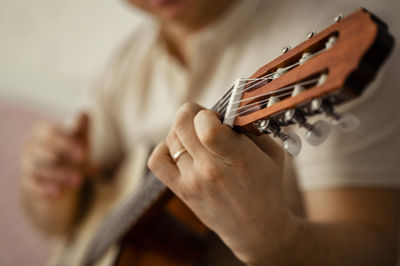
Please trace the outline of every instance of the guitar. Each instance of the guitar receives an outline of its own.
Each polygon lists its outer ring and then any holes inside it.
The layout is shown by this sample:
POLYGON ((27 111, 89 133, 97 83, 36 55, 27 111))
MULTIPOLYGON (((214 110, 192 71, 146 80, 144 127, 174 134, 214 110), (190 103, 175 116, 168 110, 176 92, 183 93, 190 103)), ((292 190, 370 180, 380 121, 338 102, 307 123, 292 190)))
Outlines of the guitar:
MULTIPOLYGON (((356 117, 335 113, 335 107, 359 97, 374 78, 393 48, 394 40, 384 22, 363 8, 346 17, 338 16, 335 23, 320 33, 310 32, 308 40, 292 49, 286 46, 282 55, 262 67, 247 79, 238 79, 212 109, 222 117, 224 123, 235 129, 243 130, 257 135, 269 134, 280 139, 288 152, 294 155, 299 153, 301 146, 300 138, 292 132, 284 132, 282 128, 295 124, 306 129, 306 141, 313 145, 318 145, 326 139, 330 128, 327 122, 321 121, 311 124, 307 119, 318 114, 324 114, 332 119, 335 127, 344 132, 354 129, 358 123, 356 117)), ((119 228, 113 228, 114 223, 105 220, 92 240, 92 244, 87 252, 83 265, 93 265, 112 243, 120 240, 121 248, 115 261, 115 265, 197 265, 201 263, 210 233, 192 214, 184 212, 181 203, 158 179, 148 172, 144 183, 126 204, 110 215, 111 219, 119 219, 119 228), (102 239, 102 235, 112 231, 106 240, 102 239)))

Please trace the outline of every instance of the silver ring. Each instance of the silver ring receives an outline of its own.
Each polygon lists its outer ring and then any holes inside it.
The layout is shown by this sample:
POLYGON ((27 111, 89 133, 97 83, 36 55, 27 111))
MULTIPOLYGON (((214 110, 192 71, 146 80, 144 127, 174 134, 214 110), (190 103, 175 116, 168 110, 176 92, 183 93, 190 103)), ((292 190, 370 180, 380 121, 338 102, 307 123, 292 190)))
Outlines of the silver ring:
POLYGON ((184 148, 183 148, 181 149, 175 153, 173 154, 172 158, 174 163, 176 163, 179 159, 179 157, 184 153, 188 151, 184 148))

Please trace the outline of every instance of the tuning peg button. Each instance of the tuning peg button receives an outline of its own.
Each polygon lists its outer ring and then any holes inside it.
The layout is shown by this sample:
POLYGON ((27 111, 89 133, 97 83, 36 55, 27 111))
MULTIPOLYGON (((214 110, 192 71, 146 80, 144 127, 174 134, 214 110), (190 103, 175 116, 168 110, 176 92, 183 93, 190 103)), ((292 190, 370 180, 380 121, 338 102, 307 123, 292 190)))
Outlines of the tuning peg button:
POLYGON ((326 140, 330 132, 330 126, 326 121, 320 120, 313 124, 307 122, 305 116, 301 114, 297 111, 293 109, 285 111, 285 121, 290 124, 291 123, 297 123, 301 127, 307 129, 305 136, 305 140, 310 144, 314 146, 318 146, 326 140))
POLYGON ((312 125, 312 127, 308 129, 305 135, 305 139, 310 145, 317 146, 321 144, 326 140, 330 133, 331 129, 329 123, 323 120, 318 121, 312 125))
POLYGON ((284 133, 280 133, 278 137, 282 140, 283 146, 286 151, 292 155, 297 155, 300 153, 302 145, 300 137, 296 134, 292 132, 289 132, 285 134, 284 133))
POLYGON ((301 140, 298 135, 292 132, 285 133, 281 132, 280 126, 278 126, 273 120, 267 119, 269 120, 262 120, 258 121, 255 125, 260 132, 266 134, 271 134, 275 137, 281 138, 283 146, 286 151, 293 155, 298 155, 301 149, 301 140))
POLYGON ((350 132, 356 129, 360 124, 360 120, 355 116, 349 113, 341 114, 336 113, 334 110, 332 105, 325 101, 321 99, 314 99, 311 103, 311 109, 313 113, 318 113, 322 112, 326 114, 326 116, 333 118, 331 123, 334 128, 338 131, 344 133, 350 132))

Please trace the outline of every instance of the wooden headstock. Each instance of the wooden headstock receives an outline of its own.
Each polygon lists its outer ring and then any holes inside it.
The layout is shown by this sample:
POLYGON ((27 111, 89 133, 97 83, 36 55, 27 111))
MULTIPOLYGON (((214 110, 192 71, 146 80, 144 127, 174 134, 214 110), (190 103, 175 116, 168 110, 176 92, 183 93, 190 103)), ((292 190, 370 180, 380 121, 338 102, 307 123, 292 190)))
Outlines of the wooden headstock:
POLYGON ((248 79, 239 80, 233 88, 228 105, 224 113, 224 122, 234 127, 239 127, 258 135, 262 133, 272 133, 276 135, 279 131, 280 127, 295 123, 301 123, 308 116, 323 112, 333 115, 333 106, 346 102, 360 95, 368 83, 373 80, 379 68, 392 49, 394 42, 393 37, 388 33, 387 26, 373 15, 364 9, 360 9, 347 17, 337 22, 318 34, 310 34, 309 39, 291 50, 287 49, 284 54, 262 67, 248 79), (297 121, 288 118, 287 110, 297 113, 297 121), (272 125, 276 128, 275 132, 266 126, 272 125))

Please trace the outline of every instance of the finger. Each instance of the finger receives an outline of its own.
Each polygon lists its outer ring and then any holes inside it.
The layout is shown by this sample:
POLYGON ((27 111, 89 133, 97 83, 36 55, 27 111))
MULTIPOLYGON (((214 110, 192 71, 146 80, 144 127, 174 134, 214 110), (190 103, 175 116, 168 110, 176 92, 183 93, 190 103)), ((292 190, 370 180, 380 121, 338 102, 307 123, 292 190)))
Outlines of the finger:
POLYGON ((194 126, 194 118, 199 111, 203 109, 202 107, 196 104, 192 103, 186 103, 179 109, 177 113, 175 118, 175 122, 173 128, 179 140, 188 152, 193 158, 199 156, 200 154, 205 152, 205 150, 198 138, 194 126))
POLYGON ((36 195, 40 195, 53 199, 57 197, 61 194, 62 190, 62 188, 59 184, 55 183, 48 183, 44 184, 40 182, 33 176, 23 176, 22 180, 25 188, 28 192, 29 193, 36 195))
POLYGON ((88 140, 90 121, 88 113, 84 112, 84 113, 79 114, 76 119, 72 128, 72 132, 71 136, 75 139, 82 143, 85 148, 88 143, 88 140))
POLYGON ((58 155, 60 160, 64 160, 68 162, 75 163, 82 163, 86 158, 86 151, 82 144, 78 142, 70 137, 63 135, 55 135, 41 143, 45 148, 50 150, 58 155))
POLYGON ((179 171, 183 174, 187 171, 190 170, 193 164, 193 160, 190 154, 187 152, 185 147, 181 144, 179 139, 174 131, 171 131, 167 138, 167 145, 170 152, 171 157, 174 162, 178 167, 179 171), (173 157, 178 156, 180 157, 175 158, 173 157), (184 151, 183 153, 181 152, 184 151))
POLYGON ((196 133, 202 145, 207 148, 209 152, 219 157, 229 158, 235 156, 240 152, 238 143, 242 143, 242 139, 239 134, 233 131, 232 129, 225 125, 223 125, 217 115, 213 112, 209 110, 202 110, 194 117, 194 125, 196 133))
POLYGON ((51 125, 46 125, 46 124, 38 127, 34 134, 32 138, 34 142, 38 143, 38 145, 42 145, 46 149, 50 150, 59 156, 59 159, 67 159, 74 161, 79 162, 83 160, 85 156, 85 151, 81 144, 69 136, 58 127, 51 125))
POLYGON ((22 163, 23 168, 31 168, 35 166, 45 166, 49 165, 56 164, 59 159, 59 156, 54 152, 48 149, 47 149, 36 140, 32 139, 31 139, 24 144, 23 158, 22 163))
POLYGON ((42 193, 44 193, 47 197, 51 198, 55 198, 59 196, 61 194, 62 188, 60 185, 52 183, 49 183, 42 186, 42 193))
POLYGON ((39 168, 41 169, 36 169, 33 173, 36 179, 40 182, 44 184, 54 183, 63 186, 77 187, 78 186, 82 183, 83 177, 76 169, 53 168, 39 168))
POLYGON ((282 162, 284 159, 284 153, 283 148, 270 137, 270 136, 266 135, 256 136, 250 133, 245 135, 258 146, 262 151, 266 153, 271 157, 273 161, 278 162, 282 162))
POLYGON ((180 178, 180 174, 177 166, 173 163, 169 153, 169 149, 166 143, 162 142, 156 146, 148 160, 148 167, 157 177, 160 180, 174 192, 177 190, 178 183, 180 178))

